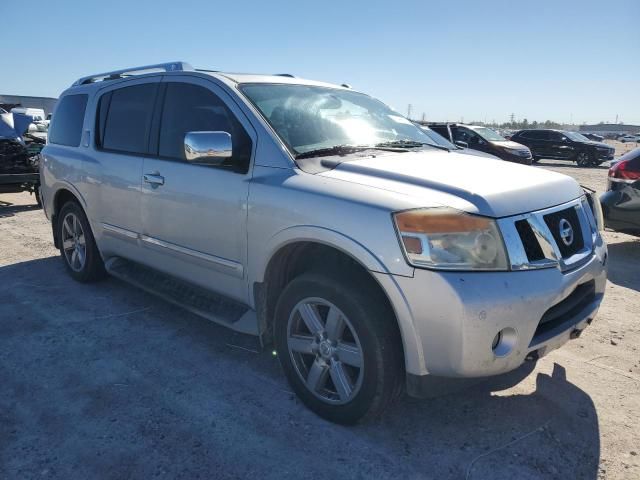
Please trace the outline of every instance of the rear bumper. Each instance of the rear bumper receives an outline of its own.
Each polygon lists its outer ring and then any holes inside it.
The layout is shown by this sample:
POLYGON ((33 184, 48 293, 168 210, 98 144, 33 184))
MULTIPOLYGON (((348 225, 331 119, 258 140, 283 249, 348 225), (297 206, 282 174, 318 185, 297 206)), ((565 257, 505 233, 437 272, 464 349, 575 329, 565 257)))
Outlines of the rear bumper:
POLYGON ((602 208, 604 219, 604 223, 607 228, 636 235, 640 234, 640 197, 637 191, 630 186, 623 185, 615 189, 611 189, 600 196, 600 201, 602 208))
MULTIPOLYGON (((528 358, 539 358, 580 334, 594 319, 604 294, 606 279, 606 246, 600 239, 590 260, 574 270, 562 272, 557 268, 525 271, 499 272, 439 272, 416 269, 414 277, 395 277, 400 291, 389 296, 396 312, 401 311, 400 303, 408 307, 416 339, 405 340, 407 329, 401 327, 405 349, 413 340, 420 352, 421 364, 418 368, 407 366, 407 373, 417 377, 432 376, 457 378, 490 376, 508 372, 518 367, 528 358), (505 348, 493 348, 496 335, 502 331, 506 332, 503 339, 505 348), (542 318, 552 319, 542 327, 542 318)), ((419 384, 421 379, 413 378, 412 382, 419 384)))

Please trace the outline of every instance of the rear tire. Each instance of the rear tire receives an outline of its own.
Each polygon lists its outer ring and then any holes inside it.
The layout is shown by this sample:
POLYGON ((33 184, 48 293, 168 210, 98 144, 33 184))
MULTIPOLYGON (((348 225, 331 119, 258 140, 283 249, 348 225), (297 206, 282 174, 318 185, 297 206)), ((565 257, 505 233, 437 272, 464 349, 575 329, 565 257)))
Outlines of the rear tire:
POLYGON ((393 313, 376 290, 362 287, 364 283, 360 277, 345 278, 330 274, 306 273, 291 281, 283 291, 276 306, 274 332, 277 354, 290 385, 305 405, 321 417, 336 423, 351 424, 378 416, 397 395, 403 378, 403 359, 400 337, 393 313))
POLYGON ((57 217, 57 225, 56 232, 62 259, 69 274, 77 281, 87 283, 99 280, 106 276, 104 264, 99 252, 87 218, 83 210, 77 202, 69 201, 62 208, 57 217))

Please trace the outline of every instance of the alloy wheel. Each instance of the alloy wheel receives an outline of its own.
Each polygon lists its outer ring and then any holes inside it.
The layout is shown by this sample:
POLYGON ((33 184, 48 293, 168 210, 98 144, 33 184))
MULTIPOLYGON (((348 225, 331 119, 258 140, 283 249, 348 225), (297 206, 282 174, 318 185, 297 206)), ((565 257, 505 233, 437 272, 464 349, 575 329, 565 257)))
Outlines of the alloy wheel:
POLYGON ((86 262, 86 243, 85 234, 80 220, 75 213, 69 213, 63 218, 62 225, 62 242, 64 254, 68 265, 73 271, 78 272, 82 271, 86 262))
POLYGON ((360 341, 352 324, 342 311, 330 302, 320 298, 308 298, 299 302, 291 312, 287 327, 287 347, 296 372, 309 391, 322 400, 331 404, 345 404, 352 400, 358 393, 361 387, 364 373, 364 357, 360 341))
POLYGON ((580 166, 585 167, 590 165, 591 164, 591 160, 589 154, 585 152, 580 152, 577 157, 577 165, 580 166))

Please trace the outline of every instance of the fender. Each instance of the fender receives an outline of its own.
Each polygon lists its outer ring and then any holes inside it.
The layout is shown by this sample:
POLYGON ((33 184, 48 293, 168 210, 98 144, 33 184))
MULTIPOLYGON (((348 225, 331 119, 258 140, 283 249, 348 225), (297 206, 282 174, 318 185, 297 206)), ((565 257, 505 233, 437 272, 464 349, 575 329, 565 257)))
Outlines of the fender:
POLYGON ((275 234, 266 242, 263 250, 254 258, 257 263, 249 270, 255 273, 250 279, 251 283, 256 282, 263 282, 269 262, 280 249, 288 244, 307 241, 324 244, 335 248, 350 256, 361 264, 369 271, 390 274, 389 270, 384 263, 363 245, 352 238, 337 231, 322 227, 310 225, 297 225, 282 230, 275 234))
MULTIPOLYGON (((250 286, 257 282, 263 282, 270 261, 279 250, 289 244, 304 241, 319 243, 335 248, 350 256, 371 272, 373 277, 385 293, 395 313, 403 345, 406 372, 418 375, 425 375, 424 358, 421 342, 414 326, 413 317, 402 292, 397 283, 395 277, 381 259, 363 245, 352 238, 337 231, 322 227, 307 225, 298 225, 279 231, 266 242, 262 253, 255 257, 256 264, 252 270, 255 274, 250 276, 250 286)), ((249 288, 250 305, 255 305, 253 288, 249 288)))

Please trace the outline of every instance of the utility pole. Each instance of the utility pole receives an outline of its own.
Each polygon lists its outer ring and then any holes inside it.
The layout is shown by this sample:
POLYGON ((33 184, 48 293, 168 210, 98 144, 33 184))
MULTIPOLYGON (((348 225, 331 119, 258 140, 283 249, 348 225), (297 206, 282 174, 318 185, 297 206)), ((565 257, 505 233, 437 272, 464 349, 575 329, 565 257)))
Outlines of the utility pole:
POLYGON ((618 114, 616 114, 616 118, 615 123, 618 124, 618 114))
POLYGON ((426 118, 426 116, 424 112, 422 114, 422 122, 425 122, 426 118))
POLYGON ((408 104, 407 113, 407 118, 411 119, 412 104, 408 104))
POLYGON ((513 124, 515 123, 515 116, 513 112, 510 116, 510 123, 513 124))

